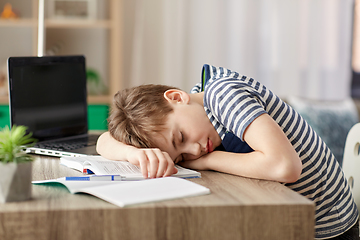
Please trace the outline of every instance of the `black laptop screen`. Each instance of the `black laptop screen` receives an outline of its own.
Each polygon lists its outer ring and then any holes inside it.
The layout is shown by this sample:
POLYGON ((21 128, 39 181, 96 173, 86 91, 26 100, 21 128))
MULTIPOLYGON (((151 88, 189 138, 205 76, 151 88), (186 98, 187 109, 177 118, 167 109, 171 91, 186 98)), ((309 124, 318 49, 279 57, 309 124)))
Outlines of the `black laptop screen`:
POLYGON ((25 125, 32 132, 34 137, 40 140, 44 140, 87 133, 88 128, 87 121, 86 84, 85 59, 81 56, 75 56, 67 57, 45 57, 9 58, 9 78, 11 113, 11 125, 25 125))

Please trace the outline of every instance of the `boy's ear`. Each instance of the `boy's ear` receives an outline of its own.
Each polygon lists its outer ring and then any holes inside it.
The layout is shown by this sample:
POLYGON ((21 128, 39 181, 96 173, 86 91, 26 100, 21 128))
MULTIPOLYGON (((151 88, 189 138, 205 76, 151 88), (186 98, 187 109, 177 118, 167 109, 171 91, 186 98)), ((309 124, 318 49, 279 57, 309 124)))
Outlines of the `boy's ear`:
POLYGON ((190 98, 189 94, 181 90, 175 89, 168 89, 164 94, 164 98, 170 103, 183 103, 187 104, 189 102, 190 98))

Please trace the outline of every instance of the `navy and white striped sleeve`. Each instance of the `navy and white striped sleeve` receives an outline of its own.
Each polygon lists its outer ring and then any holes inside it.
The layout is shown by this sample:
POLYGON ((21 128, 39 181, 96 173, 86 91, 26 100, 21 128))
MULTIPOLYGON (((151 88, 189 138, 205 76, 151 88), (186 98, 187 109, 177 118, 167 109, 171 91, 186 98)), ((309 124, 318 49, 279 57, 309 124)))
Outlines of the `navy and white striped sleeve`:
POLYGON ((251 91, 247 91, 248 87, 241 79, 231 78, 222 78, 208 84, 205 93, 205 103, 216 119, 223 124, 226 129, 234 134, 244 141, 244 132, 251 122, 259 116, 265 113, 264 107, 255 95, 253 95, 251 91))
POLYGON ((192 89, 190 91, 191 94, 196 93, 200 93, 201 91, 201 84, 199 81, 197 84, 196 82, 196 86, 195 84, 192 89))

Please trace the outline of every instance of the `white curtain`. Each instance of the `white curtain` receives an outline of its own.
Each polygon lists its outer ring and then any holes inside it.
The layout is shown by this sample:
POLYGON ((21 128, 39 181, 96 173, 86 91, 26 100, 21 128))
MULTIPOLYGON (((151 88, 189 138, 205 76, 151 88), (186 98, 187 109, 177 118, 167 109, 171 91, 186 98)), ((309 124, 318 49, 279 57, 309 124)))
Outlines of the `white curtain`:
POLYGON ((241 74, 255 78, 283 98, 295 96, 318 100, 342 100, 350 96, 353 0, 158 0, 124 0, 124 55, 125 59, 124 86, 128 87, 146 83, 156 83, 172 85, 189 91, 194 84, 200 80, 200 72, 204 63, 225 67, 237 71, 241 74))

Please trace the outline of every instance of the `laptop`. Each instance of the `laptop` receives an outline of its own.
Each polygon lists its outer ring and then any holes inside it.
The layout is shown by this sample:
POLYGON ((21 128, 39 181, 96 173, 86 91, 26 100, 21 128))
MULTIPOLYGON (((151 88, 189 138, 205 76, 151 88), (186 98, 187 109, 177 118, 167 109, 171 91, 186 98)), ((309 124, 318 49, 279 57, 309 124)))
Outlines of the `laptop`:
POLYGON ((98 135, 88 134, 86 71, 85 56, 46 56, 44 57, 9 57, 8 63, 10 122, 11 126, 16 125, 23 125, 28 127, 28 132, 32 132, 34 138, 38 140, 37 144, 33 147, 27 148, 26 152, 30 153, 60 157, 65 156, 76 156, 97 155, 95 147, 98 135))

